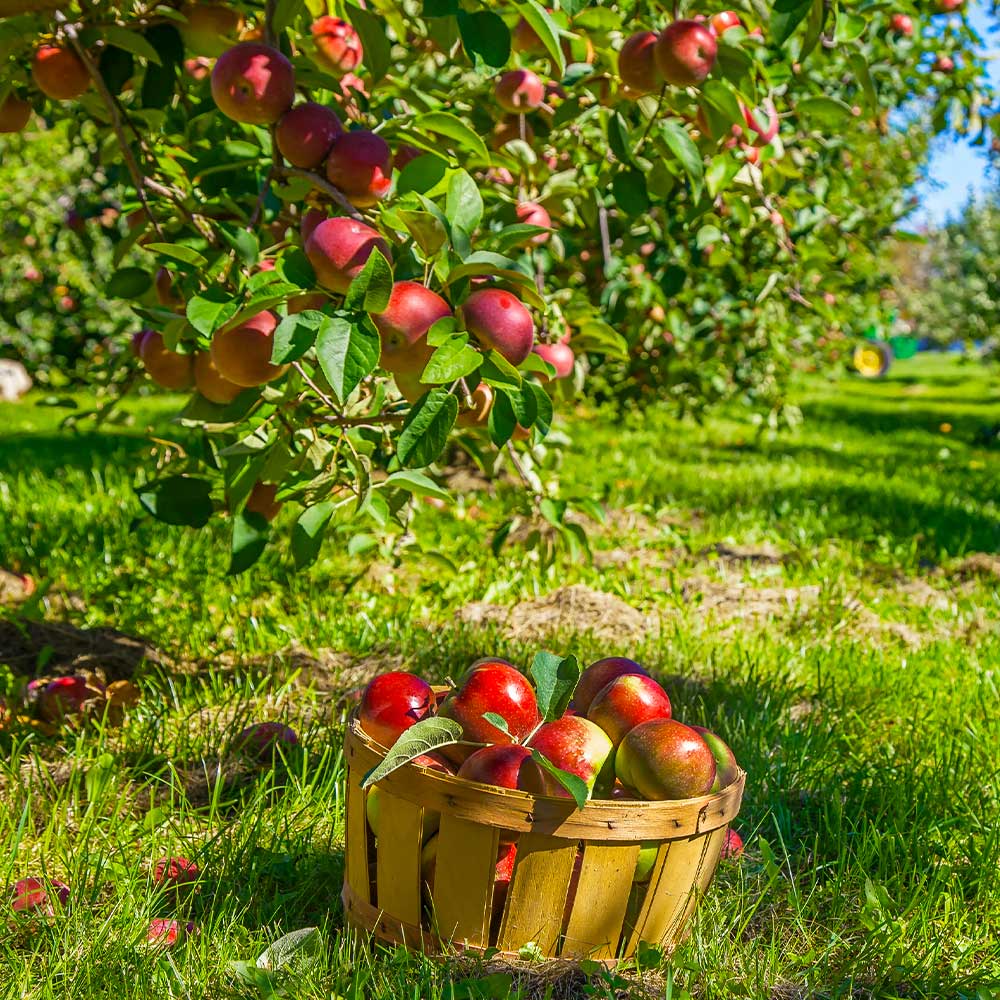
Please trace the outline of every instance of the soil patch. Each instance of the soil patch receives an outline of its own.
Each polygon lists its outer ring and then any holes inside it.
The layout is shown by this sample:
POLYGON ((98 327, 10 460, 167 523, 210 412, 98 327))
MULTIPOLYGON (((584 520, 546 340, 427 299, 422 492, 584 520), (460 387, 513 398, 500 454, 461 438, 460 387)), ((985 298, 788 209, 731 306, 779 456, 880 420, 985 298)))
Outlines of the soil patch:
POLYGON ((816 604, 820 595, 820 587, 816 585, 797 587, 759 587, 739 581, 720 582, 701 577, 694 577, 684 582, 682 592, 685 602, 696 605, 700 611, 708 612, 714 618, 728 621, 790 616, 816 604))
POLYGON ((977 579, 992 580, 1000 580, 1000 555, 984 553, 975 553, 958 562, 948 571, 951 577, 966 581, 977 579))

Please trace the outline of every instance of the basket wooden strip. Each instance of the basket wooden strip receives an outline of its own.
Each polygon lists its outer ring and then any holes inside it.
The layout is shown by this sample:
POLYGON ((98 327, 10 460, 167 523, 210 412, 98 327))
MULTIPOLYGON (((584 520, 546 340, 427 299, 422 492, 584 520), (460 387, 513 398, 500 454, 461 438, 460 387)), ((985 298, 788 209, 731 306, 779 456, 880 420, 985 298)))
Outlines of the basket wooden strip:
MULTIPOLYGON (((570 799, 531 796, 527 793, 471 782, 414 765, 397 770, 378 782, 381 788, 430 810, 448 813, 473 823, 493 825, 518 833, 535 832, 576 840, 617 841, 656 840, 687 837, 725 826, 738 814, 745 778, 744 772, 722 792, 681 801, 654 802, 621 800, 591 801, 580 811, 570 799)), ((377 766, 385 752, 366 736, 354 720, 348 730, 345 747, 348 764, 360 776, 377 766)))
POLYGON ((566 902, 579 844, 541 834, 523 834, 519 840, 514 870, 497 944, 502 951, 514 951, 527 942, 534 942, 543 954, 556 954, 562 928, 566 902))
POLYGON ((349 771, 347 783, 346 824, 346 878, 356 895, 366 903, 370 902, 368 844, 368 831, 365 807, 366 792, 360 787, 360 776, 355 772, 349 771))
POLYGON ((562 957, 587 958, 597 960, 614 958, 624 922, 635 869, 640 849, 640 843, 628 844, 623 843, 613 845, 589 844, 585 847, 577 891, 573 904, 561 952, 562 957))
POLYGON ((378 849, 376 853, 377 883, 377 898, 379 907, 406 923, 419 924, 421 917, 421 862, 423 811, 421 807, 380 790, 379 803, 379 828, 391 842, 391 849, 378 849))
POLYGON ((439 831, 433 890, 434 914, 440 936, 458 943, 484 948, 488 946, 494 877, 500 835, 496 828, 472 823, 453 815, 442 813, 439 831))

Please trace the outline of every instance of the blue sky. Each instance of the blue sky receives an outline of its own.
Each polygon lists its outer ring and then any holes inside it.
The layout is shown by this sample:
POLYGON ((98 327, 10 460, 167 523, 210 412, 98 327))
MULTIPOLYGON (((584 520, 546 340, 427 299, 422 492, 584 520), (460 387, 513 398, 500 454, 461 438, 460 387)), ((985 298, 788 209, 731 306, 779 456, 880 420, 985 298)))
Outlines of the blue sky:
MULTIPOLYGON (((950 215, 955 215, 968 198, 970 192, 982 190, 987 183, 985 154, 982 148, 975 148, 953 137, 937 141, 930 164, 928 183, 920 185, 917 189, 920 205, 912 218, 914 222, 941 223, 950 215)), ((984 40, 984 50, 986 54, 1000 57, 1000 47, 996 36, 990 33, 989 28, 996 23, 987 12, 984 2, 977 0, 969 5, 969 14, 972 25, 984 40)), ((989 65, 990 78, 994 84, 1000 86, 1000 58, 989 65)))

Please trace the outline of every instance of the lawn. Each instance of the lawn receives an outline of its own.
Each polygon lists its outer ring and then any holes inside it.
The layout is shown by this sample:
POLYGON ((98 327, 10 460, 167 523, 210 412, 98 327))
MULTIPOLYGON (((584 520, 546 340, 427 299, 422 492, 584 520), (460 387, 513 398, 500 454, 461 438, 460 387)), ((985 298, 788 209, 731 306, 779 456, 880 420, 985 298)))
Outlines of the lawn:
MULTIPOLYGON (((760 431, 736 407, 695 425, 660 409, 624 415, 581 407, 559 430, 572 440, 558 472, 562 497, 599 497, 606 517, 586 520, 593 559, 530 548, 531 525, 516 524, 496 559, 489 542, 522 503, 514 481, 488 486, 460 470, 470 489, 443 510, 421 504, 413 544, 391 546, 370 529, 340 530, 311 569, 296 574, 281 543, 247 574, 228 579, 225 524, 195 532, 142 518, 132 485, 149 440, 184 434, 168 422, 176 401, 154 396, 131 402, 121 423, 59 429, 67 411, 24 403, 0 408, 0 567, 35 576, 40 590, 19 608, 0 609, 0 674, 58 668, 85 652, 111 676, 132 676, 143 696, 123 727, 44 735, 16 728, 0 738, 0 885, 42 871, 72 886, 70 907, 47 923, 0 920, 0 998, 261 996, 233 971, 286 931, 316 925, 327 943, 317 962, 286 986, 294 998, 659 997, 992 997, 1000 992, 1000 452, 1000 382, 987 371, 949 359, 918 356, 875 385, 852 378, 803 381, 795 392, 805 420, 796 430, 760 431), (617 973, 418 958, 361 944, 345 932, 339 899, 343 870, 343 695, 379 670, 402 667, 442 681, 485 652, 525 662, 541 645, 589 659, 618 653, 639 659, 665 684, 680 719, 719 730, 749 774, 739 829, 748 845, 742 860, 724 864, 688 939, 669 964, 653 955, 617 973), (301 743, 275 771, 247 772, 229 750, 233 734, 255 719, 282 719, 299 731, 301 743), (179 903, 152 886, 150 865, 165 853, 195 858, 203 874, 197 890, 179 903), (169 954, 140 947, 149 919, 179 910, 198 932, 169 954), (143 638, 147 659, 133 645, 93 640, 97 626, 143 638)), ((275 524, 279 539, 291 526, 287 512, 275 524)))

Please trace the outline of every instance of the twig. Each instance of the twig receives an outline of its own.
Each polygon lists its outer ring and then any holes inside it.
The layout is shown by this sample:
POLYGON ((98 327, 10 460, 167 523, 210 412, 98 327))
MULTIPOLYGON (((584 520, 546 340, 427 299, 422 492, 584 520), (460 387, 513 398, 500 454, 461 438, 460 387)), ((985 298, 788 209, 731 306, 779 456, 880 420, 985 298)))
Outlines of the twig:
POLYGON ((409 414, 384 411, 372 416, 346 417, 321 417, 322 422, 330 426, 347 427, 369 426, 374 428, 380 425, 403 423, 409 414))
POLYGON ((603 205, 599 205, 598 215, 602 252, 604 260, 604 272, 606 277, 608 272, 611 256, 610 241, 607 217, 607 210, 603 205))
POLYGON ((273 164, 268 171, 260 189, 254 209, 246 227, 247 231, 252 232, 254 228, 259 220, 268 191, 269 191, 276 167, 273 164))
POLYGON ((277 169, 277 173, 281 176, 292 177, 297 177, 309 180, 312 184, 329 195, 351 217, 358 221, 364 221, 364 218, 341 191, 327 180, 318 174, 301 168, 283 166, 277 169))
POLYGON ((76 28, 61 11, 55 11, 55 21, 61 25, 63 32, 87 70, 110 114, 112 127, 116 135, 140 202, 160 240, 164 240, 164 234, 149 204, 145 191, 144 176, 140 170, 126 138, 119 109, 100 72, 87 51, 80 42, 76 28))
POLYGON ((327 406, 336 411, 339 406, 317 386, 305 371, 302 365, 297 360, 291 365, 299 374, 305 382, 327 406))
POLYGON ((538 493, 523 466, 511 441, 507 441, 506 447, 509 457, 514 467, 523 483, 528 488, 532 495, 534 506, 537 508, 542 499, 542 495, 538 493))
POLYGON ((642 147, 651 129, 654 122, 658 120, 660 111, 662 106, 666 91, 667 84, 664 82, 660 92, 657 106, 653 114, 648 121, 646 126, 633 152, 633 155, 638 154, 642 147))
POLYGON ((263 40, 265 45, 275 47, 275 40, 273 28, 273 18, 275 13, 276 5, 275 0, 267 0, 265 8, 265 15, 263 29, 263 40))

